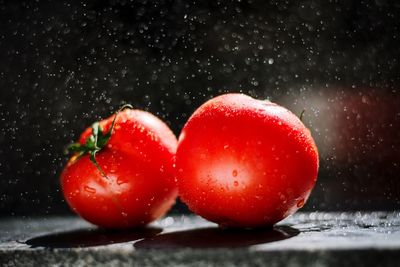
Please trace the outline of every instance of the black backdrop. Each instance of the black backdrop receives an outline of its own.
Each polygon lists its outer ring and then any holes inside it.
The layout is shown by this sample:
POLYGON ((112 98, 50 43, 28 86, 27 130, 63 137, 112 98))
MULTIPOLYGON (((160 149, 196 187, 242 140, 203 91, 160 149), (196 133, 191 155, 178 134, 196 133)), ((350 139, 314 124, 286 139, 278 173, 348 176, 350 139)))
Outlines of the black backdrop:
MULTIPOLYGON (((260 0, 224 1, 126 1, 26 1, 0 1, 0 215, 19 215, 59 214, 69 212, 59 188, 58 176, 66 159, 62 152, 65 145, 76 139, 84 127, 116 110, 123 103, 131 103, 136 107, 152 112, 165 120, 177 135, 188 116, 204 101, 224 92, 242 92, 260 98, 266 98, 286 106, 297 113, 306 108, 305 123, 311 128, 321 153, 321 167, 318 183, 305 210, 396 209, 400 204, 399 158, 400 140, 400 115, 398 86, 400 81, 400 4, 395 1, 378 0, 374 1, 271 1, 260 0)), ((177 205, 175 211, 184 211, 184 206, 177 205)))

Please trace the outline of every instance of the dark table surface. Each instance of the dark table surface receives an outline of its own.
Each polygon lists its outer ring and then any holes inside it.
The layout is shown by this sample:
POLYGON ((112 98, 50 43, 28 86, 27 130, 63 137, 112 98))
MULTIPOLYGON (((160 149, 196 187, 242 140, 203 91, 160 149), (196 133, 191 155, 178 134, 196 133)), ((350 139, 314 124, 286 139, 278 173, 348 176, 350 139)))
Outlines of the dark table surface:
POLYGON ((222 230, 214 224, 195 216, 168 216, 141 230, 117 231, 106 231, 95 227, 76 217, 4 218, 0 220, 0 266, 86 266, 90 265, 169 266, 217 266, 226 265, 251 266, 400 266, 400 212, 381 212, 325 213, 321 212, 307 213, 299 212, 281 222, 272 229, 254 230, 222 230))

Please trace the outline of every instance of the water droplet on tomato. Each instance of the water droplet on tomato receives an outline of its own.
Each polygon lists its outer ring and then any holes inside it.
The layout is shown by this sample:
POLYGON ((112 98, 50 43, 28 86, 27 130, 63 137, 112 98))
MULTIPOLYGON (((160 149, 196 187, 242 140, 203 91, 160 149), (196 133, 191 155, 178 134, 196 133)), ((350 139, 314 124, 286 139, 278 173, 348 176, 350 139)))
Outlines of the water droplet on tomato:
POLYGON ((300 208, 304 206, 305 202, 304 198, 303 200, 302 198, 301 200, 297 202, 297 207, 300 208))
POLYGON ((125 181, 121 178, 119 177, 116 182, 117 182, 118 185, 122 185, 123 184, 127 182, 125 181))
POLYGON ((235 187, 239 186, 239 182, 238 181, 234 181, 234 185, 235 187))
POLYGON ((238 175, 238 171, 236 169, 232 171, 232 176, 235 177, 238 175))
POLYGON ((121 212, 121 215, 126 218, 128 215, 127 213, 123 212, 121 212))
POLYGON ((85 185, 84 188, 85 191, 89 193, 93 193, 92 194, 96 193, 96 189, 93 188, 87 185, 85 185))

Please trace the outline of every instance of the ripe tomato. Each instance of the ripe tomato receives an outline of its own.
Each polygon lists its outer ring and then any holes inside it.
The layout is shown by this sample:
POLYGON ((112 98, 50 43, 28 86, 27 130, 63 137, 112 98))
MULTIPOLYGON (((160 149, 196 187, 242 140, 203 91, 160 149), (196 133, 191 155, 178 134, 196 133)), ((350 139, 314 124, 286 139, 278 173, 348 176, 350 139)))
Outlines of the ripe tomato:
POLYGON ((227 94, 215 98, 207 102, 194 112, 184 127, 179 138, 176 159, 177 178, 180 196, 192 211, 205 218, 223 226, 236 227, 259 227, 272 225, 291 214, 304 205, 316 181, 318 168, 318 152, 310 133, 297 116, 279 105, 266 101, 257 100, 242 94, 227 94))
POLYGON ((174 159, 177 143, 177 139, 167 125, 150 113, 139 110, 125 109, 118 114, 110 117, 86 129, 81 136, 78 143, 72 146, 72 150, 76 152, 70 160, 61 175, 61 183, 65 198, 72 209, 82 217, 92 223, 106 228, 123 228, 140 226, 148 223, 165 214, 175 201, 177 194, 177 188, 174 175, 174 159), (115 117, 115 124, 112 122, 115 117))

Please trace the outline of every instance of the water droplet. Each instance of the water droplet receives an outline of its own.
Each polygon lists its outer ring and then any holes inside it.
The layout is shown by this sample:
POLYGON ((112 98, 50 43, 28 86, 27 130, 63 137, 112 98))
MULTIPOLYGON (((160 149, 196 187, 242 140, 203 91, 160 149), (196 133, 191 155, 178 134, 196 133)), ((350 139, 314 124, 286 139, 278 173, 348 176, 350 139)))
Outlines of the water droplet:
POLYGON ((233 177, 237 177, 238 173, 238 171, 236 169, 232 171, 232 175, 233 177))
POLYGON ((368 100, 368 97, 364 95, 362 97, 362 103, 366 104, 366 103, 370 102, 368 100))
POLYGON ((238 181, 234 181, 234 185, 235 187, 239 186, 239 182, 238 181))
POLYGON ((128 215, 127 213, 123 212, 121 212, 121 215, 126 218, 128 215))
POLYGON ((119 177, 117 180, 117 184, 120 185, 124 184, 125 183, 127 182, 125 181, 119 177))
POLYGON ((303 200, 302 198, 301 200, 297 202, 297 207, 300 208, 304 206, 305 202, 304 198, 303 200))
POLYGON ((93 188, 87 185, 85 185, 84 188, 85 191, 89 193, 93 193, 92 194, 96 193, 96 189, 93 188))
POLYGON ((173 217, 169 216, 171 217, 167 217, 161 221, 161 222, 164 227, 172 225, 174 222, 175 221, 173 217))

